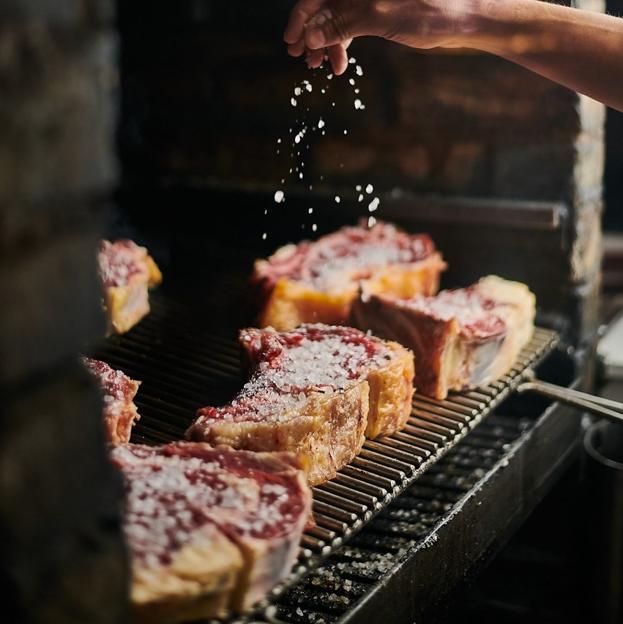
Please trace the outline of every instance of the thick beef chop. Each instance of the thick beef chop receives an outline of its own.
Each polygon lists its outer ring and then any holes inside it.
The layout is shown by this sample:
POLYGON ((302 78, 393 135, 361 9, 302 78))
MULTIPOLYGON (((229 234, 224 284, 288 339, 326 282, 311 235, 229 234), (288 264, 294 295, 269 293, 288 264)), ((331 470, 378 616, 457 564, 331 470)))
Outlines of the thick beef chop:
POLYGON ((260 326, 270 326, 283 331, 291 330, 303 323, 343 324, 347 321, 352 304, 362 283, 370 292, 391 294, 406 298, 418 294, 431 295, 437 292, 440 272, 446 267, 429 236, 425 234, 410 235, 389 224, 379 222, 371 228, 365 226, 345 227, 314 242, 304 241, 298 244, 282 247, 266 260, 257 260, 252 280, 259 288, 263 308, 260 317, 260 326))
POLYGON ((123 472, 127 493, 125 530, 131 553, 132 569, 132 603, 137 616, 144 621, 173 621, 222 615, 228 608, 238 612, 252 605, 289 572, 297 556, 300 539, 311 510, 311 495, 298 459, 287 453, 253 453, 199 443, 180 442, 158 447, 123 445, 112 450, 112 460, 123 472))
POLYGON ((506 373, 513 365, 521 349, 531 339, 535 312, 535 297, 524 284, 490 276, 481 280, 469 288, 443 291, 433 297, 418 296, 407 299, 364 293, 354 305, 351 320, 355 326, 372 331, 386 338, 396 340, 414 350, 417 363, 415 382, 418 392, 440 399, 446 398, 449 390, 459 390, 490 383, 506 373))
POLYGON ((141 383, 130 378, 121 371, 113 369, 103 361, 85 357, 82 361, 90 372, 95 378, 99 385, 103 401, 103 415, 107 442, 114 445, 129 442, 133 425, 140 417, 133 400, 141 383))
POLYGON ((413 390, 413 355, 398 344, 384 341, 351 328, 316 324, 303 326, 292 332, 277 332, 272 329, 248 329, 241 332, 240 341, 251 363, 252 371, 251 378, 231 403, 223 407, 205 407, 198 410, 196 420, 186 433, 188 438, 257 451, 288 450, 307 457, 309 464, 309 479, 311 484, 318 484, 331 478, 360 451, 365 433, 370 437, 391 433, 403 427, 410 413, 413 390))
POLYGON ((108 315, 109 327, 116 333, 125 333, 143 318, 150 311, 148 289, 162 282, 162 274, 146 249, 129 240, 120 240, 113 242, 102 240, 98 254, 99 273, 103 291, 104 306, 108 315))

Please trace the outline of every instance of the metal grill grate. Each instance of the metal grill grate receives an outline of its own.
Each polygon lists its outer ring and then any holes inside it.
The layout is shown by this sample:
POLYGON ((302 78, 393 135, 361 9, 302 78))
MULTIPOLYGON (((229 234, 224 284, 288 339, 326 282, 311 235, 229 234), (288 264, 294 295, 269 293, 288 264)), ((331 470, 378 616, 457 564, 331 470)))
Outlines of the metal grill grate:
MULTIPOLYGON (((298 564, 288 579, 275 589, 266 601, 278 599, 284 589, 312 568, 384 510, 374 522, 380 526, 385 522, 387 531, 394 532, 398 518, 387 517, 389 504, 444 455, 509 395, 526 368, 536 364, 556 346, 558 337, 554 331, 537 328, 531 343, 524 349, 511 372, 497 382, 478 390, 450 395, 444 402, 416 395, 413 404, 413 412, 404 430, 389 437, 365 442, 362 452, 331 481, 314 488, 314 513, 316 526, 304 533, 298 564)), ((225 403, 242 384, 238 345, 234 336, 227 338, 205 331, 201 311, 159 296, 152 301, 152 313, 128 334, 109 338, 93 355, 143 382, 136 399, 141 418, 134 431, 133 441, 143 443, 163 443, 182 438, 198 407, 225 403)), ((449 496, 464 491, 470 464, 469 457, 456 456, 450 471, 430 469, 424 478, 418 480, 417 488, 447 489, 449 496)), ((412 531, 423 531, 428 523, 424 512, 427 495, 420 495, 415 506, 421 519, 412 531)), ((399 499, 409 507, 409 496, 399 499)), ((353 596, 362 587, 353 584, 353 596)), ((356 548, 356 540, 348 546, 356 548)))

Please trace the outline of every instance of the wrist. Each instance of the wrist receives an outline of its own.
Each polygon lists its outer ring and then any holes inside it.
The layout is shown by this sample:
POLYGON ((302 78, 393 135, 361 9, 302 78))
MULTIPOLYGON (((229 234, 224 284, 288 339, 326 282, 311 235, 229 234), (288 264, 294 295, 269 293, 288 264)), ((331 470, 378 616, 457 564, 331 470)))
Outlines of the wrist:
POLYGON ((459 48, 471 48, 478 49, 490 33, 491 24, 487 16, 489 0, 453 0, 444 3, 441 9, 445 14, 449 29, 448 40, 444 47, 459 48))
POLYGON ((526 36, 530 30, 530 16, 536 14, 533 4, 540 8, 544 3, 533 0, 466 0, 466 8, 461 33, 462 46, 502 56, 506 56, 514 50, 525 46, 527 42, 526 36))

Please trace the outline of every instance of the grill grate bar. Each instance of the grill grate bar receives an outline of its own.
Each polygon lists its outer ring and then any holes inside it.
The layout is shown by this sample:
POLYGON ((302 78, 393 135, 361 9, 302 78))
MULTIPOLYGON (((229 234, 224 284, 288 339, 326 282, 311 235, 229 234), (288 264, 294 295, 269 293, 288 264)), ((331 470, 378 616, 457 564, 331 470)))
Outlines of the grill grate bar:
MULTIPOLYGON (((451 393, 443 402, 419 395, 414 396, 412 413, 404 430, 388 437, 366 442, 360 454, 331 481, 313 489, 315 526, 306 530, 302 539, 298 563, 291 575, 256 608, 255 615, 268 616, 268 608, 275 616, 293 614, 292 621, 297 621, 297 592, 289 591, 286 605, 282 590, 323 561, 330 552, 346 539, 349 544, 340 550, 339 557, 347 567, 347 576, 358 583, 370 583, 383 576, 354 566, 359 555, 369 560, 378 551, 379 560, 388 553, 384 535, 412 537, 422 534, 440 514, 474 484, 475 467, 495 462, 507 443, 522 431, 522 424, 510 429, 507 420, 501 425, 492 418, 490 428, 481 427, 477 433, 463 438, 508 395, 525 369, 543 358, 558 343, 555 332, 537 328, 531 342, 524 350, 511 371, 499 381, 484 387, 461 393, 451 393), (379 513, 367 535, 356 537, 357 531, 379 513), (406 488, 406 492, 388 513, 382 510, 406 488), (458 440, 465 438, 459 453, 451 450, 458 440), (442 456, 443 468, 431 467, 442 456)), ((242 381, 239 352, 235 340, 202 331, 202 320, 192 308, 156 295, 149 316, 128 334, 109 338, 94 355, 142 382, 136 402, 142 417, 135 428, 132 440, 143 443, 164 443, 182 437, 198 407, 226 402, 242 381)), ((305 608, 305 621, 313 611, 321 621, 323 613, 334 612, 332 603, 322 604, 315 600, 326 591, 347 603, 356 595, 327 588, 310 587, 316 597, 310 609, 305 608)))

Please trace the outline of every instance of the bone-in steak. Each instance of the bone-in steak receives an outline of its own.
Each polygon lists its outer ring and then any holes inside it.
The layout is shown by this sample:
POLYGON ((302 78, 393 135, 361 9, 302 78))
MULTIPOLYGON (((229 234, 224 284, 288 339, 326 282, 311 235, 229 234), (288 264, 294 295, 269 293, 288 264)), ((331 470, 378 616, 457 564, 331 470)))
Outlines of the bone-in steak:
POLYGON ((419 294, 431 295, 437 292, 440 272, 446 267, 429 236, 425 234, 410 235, 390 224, 378 223, 371 228, 361 225, 357 227, 345 227, 314 242, 304 241, 298 244, 282 247, 266 260, 257 260, 252 280, 259 288, 263 307, 260 317, 260 324, 282 330, 291 330, 303 323, 318 322, 330 324, 341 324, 347 321, 352 303, 362 283, 369 291, 407 297, 419 294))
POLYGON ((247 329, 240 332, 240 341, 252 366, 251 378, 231 403, 223 407, 206 407, 198 410, 196 420, 186 433, 188 438, 257 451, 289 450, 309 458, 309 483, 316 484, 331 478, 360 451, 365 433, 370 437, 391 433, 403 427, 410 412, 413 389, 413 355, 399 344, 384 341, 352 328, 316 324, 303 326, 291 332, 278 332, 272 329, 247 329))
POLYGON ((102 240, 98 254, 99 273, 103 291, 105 309, 108 315, 110 329, 117 333, 124 333, 141 320, 149 311, 148 289, 162 282, 162 274, 144 246, 139 246, 131 240, 120 240, 113 242, 102 240))
POLYGON ((351 321, 355 326, 374 332, 389 339, 397 340, 414 351, 417 363, 415 382, 418 392, 443 400, 450 390, 459 390, 490 383, 506 373, 511 368, 521 349, 531 339, 535 312, 535 297, 524 284, 490 276, 467 288, 443 291, 433 297, 418 296, 408 299, 365 293, 353 306, 351 321))
POLYGON ((112 452, 113 462, 122 470, 127 492, 125 530, 131 554, 132 568, 132 604, 141 620, 172 621, 222 615, 228 608, 239 612, 254 603, 290 571, 297 555, 300 538, 311 509, 311 496, 300 464, 294 456, 284 453, 253 453, 199 443, 181 442, 155 447, 128 444, 116 447, 112 452))
POLYGON ((97 381, 102 395, 104 424, 107 442, 114 445, 129 442, 133 425, 140 417, 133 400, 141 383, 130 378, 121 371, 113 369, 109 365, 102 361, 90 358, 84 357, 82 361, 97 381))

